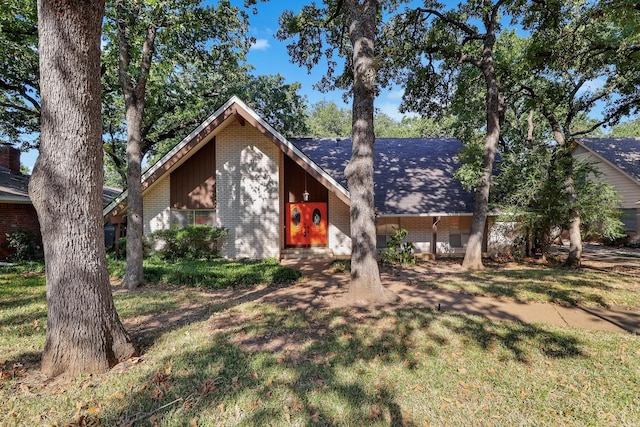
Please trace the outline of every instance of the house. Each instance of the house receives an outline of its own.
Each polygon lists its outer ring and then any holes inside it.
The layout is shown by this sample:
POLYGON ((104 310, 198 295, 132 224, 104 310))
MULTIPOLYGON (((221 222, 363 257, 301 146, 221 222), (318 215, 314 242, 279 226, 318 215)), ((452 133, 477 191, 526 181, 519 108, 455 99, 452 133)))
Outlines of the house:
POLYGON ((632 239, 638 239, 640 230, 640 138, 583 138, 576 141, 572 153, 576 159, 589 162, 602 174, 597 178, 609 184, 615 188, 620 198, 622 215, 625 231, 632 239))
POLYGON ((20 151, 10 145, 0 144, 0 259, 5 260, 12 252, 8 246, 7 234, 22 229, 30 231, 35 236, 36 242, 41 245, 40 230, 36 212, 28 195, 29 176, 20 172, 20 151))
MULTIPOLYGON (((346 139, 286 139, 239 99, 234 96, 142 175, 144 234, 148 235, 157 230, 190 224, 208 224, 227 228, 228 236, 222 250, 224 256, 232 258, 285 257, 305 247, 328 256, 348 256, 351 251, 350 226, 350 197, 343 170, 350 157, 351 141, 346 139)), ((455 139, 377 139, 376 144, 375 187, 378 239, 381 248, 397 227, 408 229, 407 239, 414 243, 418 254, 464 253, 472 219, 473 197, 453 176, 457 166, 455 157, 462 144, 455 139)), ((126 191, 104 209, 105 224, 120 225, 126 221, 126 191)))
MULTIPOLYGON (((0 260, 6 260, 14 252, 8 247, 7 234, 22 229, 33 233, 36 246, 42 247, 42 242, 39 222, 36 211, 28 194, 28 187, 30 176, 23 174, 20 170, 20 151, 10 145, 0 144, 0 260)), ((114 197, 122 193, 121 189, 103 187, 103 206, 108 205, 114 197)))

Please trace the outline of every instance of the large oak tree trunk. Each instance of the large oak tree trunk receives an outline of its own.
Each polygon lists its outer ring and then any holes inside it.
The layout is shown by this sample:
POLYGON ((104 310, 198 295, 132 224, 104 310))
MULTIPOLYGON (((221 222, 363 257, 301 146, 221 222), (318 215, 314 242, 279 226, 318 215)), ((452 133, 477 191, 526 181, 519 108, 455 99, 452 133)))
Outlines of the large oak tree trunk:
POLYGON ((377 9, 377 1, 365 0, 360 5, 358 1, 346 1, 347 19, 353 50, 353 68, 354 74, 352 132, 352 156, 345 170, 351 199, 350 212, 350 225, 352 245, 351 266, 351 278, 348 298, 356 301, 368 303, 383 303, 397 300, 397 295, 382 286, 376 256, 376 236, 374 202, 374 143, 375 139, 373 123, 376 74, 374 63, 374 38, 376 29, 377 9))
POLYGON ((100 67, 100 37, 105 1, 55 0, 38 0, 40 86, 42 105, 40 154, 35 165, 29 188, 30 196, 37 211, 42 232, 46 269, 46 287, 48 311, 46 339, 42 359, 42 371, 49 377, 65 374, 102 372, 134 354, 135 350, 115 310, 107 271, 102 218, 102 194, 103 172, 100 67))
POLYGON ((489 196, 493 166, 499 140, 501 127, 501 120, 504 110, 504 100, 493 63, 493 47, 496 39, 493 31, 488 30, 484 48, 481 69, 485 79, 486 89, 486 133, 483 152, 483 166, 480 181, 474 192, 474 210, 469 239, 462 266, 467 269, 476 270, 484 268, 482 261, 482 252, 486 222, 487 220, 489 196))

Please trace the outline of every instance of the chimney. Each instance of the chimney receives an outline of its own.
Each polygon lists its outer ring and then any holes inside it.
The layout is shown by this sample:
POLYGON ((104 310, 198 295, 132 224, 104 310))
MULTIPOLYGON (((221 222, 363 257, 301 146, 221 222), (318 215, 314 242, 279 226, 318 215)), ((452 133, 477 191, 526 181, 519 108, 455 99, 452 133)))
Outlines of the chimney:
POLYGON ((0 144, 0 167, 4 167, 15 173, 20 173, 20 151, 12 146, 7 144, 0 144))

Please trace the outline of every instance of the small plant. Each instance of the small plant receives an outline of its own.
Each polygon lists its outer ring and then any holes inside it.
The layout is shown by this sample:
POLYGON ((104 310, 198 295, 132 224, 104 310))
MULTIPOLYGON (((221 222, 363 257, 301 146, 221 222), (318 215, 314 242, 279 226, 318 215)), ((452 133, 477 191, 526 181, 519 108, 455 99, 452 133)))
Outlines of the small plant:
POLYGON ((20 229, 6 234, 7 237, 8 247, 15 251, 10 257, 11 260, 16 261, 24 261, 33 258, 36 252, 37 247, 35 235, 31 231, 24 229, 20 229))
POLYGON ((395 231, 394 235, 389 237, 386 248, 382 254, 382 262, 389 264, 412 265, 416 263, 416 258, 413 252, 415 248, 414 244, 411 242, 403 242, 409 232, 405 228, 400 228, 395 231))
POLYGON ((181 258, 190 259, 199 259, 203 258, 210 259, 219 257, 222 241, 228 234, 227 229, 202 225, 194 225, 183 228, 173 228, 166 230, 159 230, 151 234, 151 239, 154 243, 154 248, 159 257, 166 259, 177 259, 181 258))

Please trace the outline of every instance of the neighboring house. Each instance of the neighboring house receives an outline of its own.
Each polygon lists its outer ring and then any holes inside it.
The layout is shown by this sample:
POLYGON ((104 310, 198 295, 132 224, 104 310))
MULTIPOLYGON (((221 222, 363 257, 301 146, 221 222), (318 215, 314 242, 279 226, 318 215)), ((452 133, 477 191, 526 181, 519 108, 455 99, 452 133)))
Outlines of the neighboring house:
POLYGON ((21 173, 20 168, 20 151, 11 146, 4 144, 0 144, 0 259, 4 260, 13 252, 8 248, 7 234, 22 229, 28 230, 34 234, 37 244, 41 242, 39 225, 36 212, 28 195, 29 176, 21 173))
MULTIPOLYGON (((351 140, 286 139, 235 96, 142 175, 144 235, 176 225, 207 224, 226 228, 229 234, 223 247, 223 255, 232 258, 284 257, 300 248, 313 248, 328 256, 347 256, 351 253, 349 194, 343 172, 350 157, 351 140)), ((378 139, 376 143, 375 188, 377 217, 378 247, 382 248, 397 226, 409 230, 407 239, 415 244, 416 252, 428 255, 439 253, 464 253, 471 224, 474 197, 452 176, 457 166, 455 158, 462 145, 455 139, 378 139)), ((126 191, 104 209, 105 225, 119 225, 126 221, 126 191)))
MULTIPOLYGON (((20 151, 11 146, 4 144, 0 144, 0 260, 5 260, 14 252, 8 247, 7 234, 22 229, 30 231, 34 235, 36 245, 42 246, 40 227, 36 211, 28 195, 28 187, 30 176, 20 172, 20 151)), ((108 205, 115 197, 121 193, 121 189, 103 187, 103 206, 108 205)))
POLYGON ((640 230, 640 139, 636 138, 583 138, 576 141, 573 153, 576 159, 587 161, 592 164, 602 173, 599 179, 613 186, 617 192, 621 202, 622 220, 627 234, 633 239, 638 239, 640 230))

